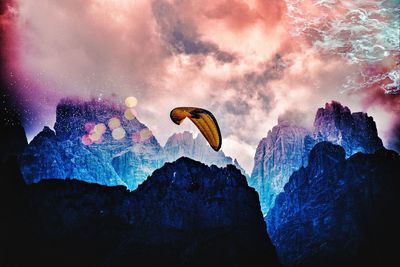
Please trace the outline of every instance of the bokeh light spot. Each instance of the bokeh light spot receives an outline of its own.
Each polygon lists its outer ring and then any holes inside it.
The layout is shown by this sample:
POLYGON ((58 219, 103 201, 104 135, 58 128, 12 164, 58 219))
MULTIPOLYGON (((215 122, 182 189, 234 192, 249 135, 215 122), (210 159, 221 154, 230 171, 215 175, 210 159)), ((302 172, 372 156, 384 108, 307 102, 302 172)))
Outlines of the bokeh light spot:
POLYGON ((131 97, 127 97, 125 100, 125 104, 128 108, 132 108, 136 106, 137 104, 137 99, 133 96, 129 96, 131 97))
POLYGON ((124 113, 125 118, 128 120, 132 120, 136 118, 137 117, 137 113, 135 109, 131 108, 127 109, 126 109, 124 113))
POLYGON ((119 119, 115 117, 111 118, 108 122, 108 125, 111 130, 113 130, 120 127, 121 125, 121 123, 119 119))
POLYGON ((99 143, 100 142, 101 144, 102 135, 101 133, 94 131, 89 135, 89 137, 91 140, 92 141, 95 143, 99 143))
POLYGON ((143 142, 149 140, 153 135, 151 131, 147 128, 145 128, 137 132, 132 135, 132 140, 135 142, 143 142))
POLYGON ((116 140, 120 140, 124 138, 126 133, 124 129, 121 127, 117 127, 119 128, 115 128, 112 132, 112 137, 116 140))
POLYGON ((140 137, 141 141, 145 141, 149 139, 152 135, 152 132, 147 128, 143 129, 140 132, 140 137))
POLYGON ((92 141, 88 134, 87 134, 83 136, 82 136, 81 140, 82 144, 87 145, 91 145, 92 143, 92 141))
POLYGON ((94 128, 94 132, 95 132, 101 135, 105 133, 106 129, 107 129, 105 124, 103 123, 98 123, 100 124, 96 124, 94 128))

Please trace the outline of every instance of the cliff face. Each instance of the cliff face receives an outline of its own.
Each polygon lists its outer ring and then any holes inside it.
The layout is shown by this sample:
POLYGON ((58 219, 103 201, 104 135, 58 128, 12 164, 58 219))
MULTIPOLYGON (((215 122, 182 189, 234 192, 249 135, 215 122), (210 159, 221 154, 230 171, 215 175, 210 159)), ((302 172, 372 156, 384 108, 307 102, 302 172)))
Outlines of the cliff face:
POLYGON ((339 102, 332 101, 330 104, 326 103, 325 108, 320 108, 317 112, 314 123, 314 137, 317 142, 324 141, 328 141, 332 143, 340 145, 345 149, 346 155, 348 157, 358 152, 369 153, 373 153, 377 150, 383 148, 382 142, 377 133, 376 125, 373 118, 362 112, 351 113, 348 107, 343 107, 339 102))
MULTIPOLYGON (((25 187, 23 194, 17 197, 24 202, 14 217, 8 219, 17 221, 9 224, 23 226, 21 244, 7 255, 20 252, 25 256, 12 258, 16 265, 28 262, 33 265, 39 263, 43 265, 54 264, 54 260, 66 265, 78 262, 96 266, 126 266, 127 262, 133 265, 162 266, 278 266, 277 257, 266 233, 266 229, 255 190, 247 185, 246 179, 232 164, 225 168, 210 167, 187 158, 182 158, 173 163, 167 163, 150 177, 135 190, 130 192, 123 187, 107 187, 75 180, 46 180, 25 187)), ((10 228, 9 233, 18 232, 22 229, 10 228)))
POLYGON ((133 190, 141 183, 156 169, 160 167, 166 162, 171 162, 182 156, 189 157, 203 162, 209 165, 214 164, 221 167, 232 163, 232 159, 226 156, 222 151, 214 152, 200 134, 195 140, 190 133, 175 134, 169 138, 165 148, 162 148, 149 129, 136 119, 128 120, 124 117, 124 108, 107 101, 92 100, 85 102, 69 99, 62 99, 57 107, 56 114, 55 132, 46 126, 42 132, 37 135, 20 156, 21 170, 26 183, 36 183, 43 179, 58 178, 62 179, 69 178, 106 185, 124 185, 133 190), (112 129, 109 124, 110 119, 116 120, 124 132, 124 136, 116 138, 112 134, 112 129), (96 130, 100 129, 101 133, 97 136, 96 130))
POLYGON ((254 166, 250 180, 250 185, 255 187, 259 193, 263 213, 267 214, 268 210, 273 206, 276 195, 283 191, 283 188, 292 173, 299 168, 307 165, 307 160, 309 152, 316 143, 323 141, 329 141, 335 144, 342 145, 346 152, 347 158, 357 152, 372 153, 379 149, 383 148, 382 141, 378 136, 375 123, 371 117, 364 113, 351 113, 347 107, 343 107, 340 103, 333 102, 318 110, 315 117, 314 128, 312 132, 287 121, 279 121, 277 126, 268 132, 267 137, 261 140, 256 151, 254 166))
POLYGON ((320 142, 311 150, 309 162, 306 168, 302 167, 291 176, 282 193, 277 196, 275 205, 269 212, 266 218, 268 231, 283 264, 287 266, 389 266, 391 261, 396 260, 397 255, 395 251, 399 236, 399 231, 395 212, 399 198, 399 187, 398 174, 400 170, 400 156, 395 152, 382 149, 372 154, 358 153, 345 160, 345 151, 342 147, 326 142, 320 142))
POLYGON ((255 156, 255 163, 250 180, 250 185, 258 190, 260 197, 260 202, 264 215, 274 203, 276 195, 282 191, 290 176, 294 171, 307 162, 307 155, 306 151, 310 148, 313 139, 309 136, 311 133, 305 129, 287 121, 279 121, 278 125, 268 132, 267 137, 261 140, 257 148, 255 156))
POLYGON ((57 107, 57 113, 55 127, 55 133, 47 127, 37 135, 20 157, 22 175, 27 183, 37 182, 42 179, 57 178, 63 179, 70 178, 107 185, 125 185, 132 189, 136 188, 138 183, 142 182, 152 171, 161 166, 157 159, 161 147, 148 128, 136 119, 128 120, 123 115, 124 109, 110 102, 93 100, 86 102, 68 99, 63 99, 57 107), (110 118, 117 118, 125 132, 125 136, 118 140, 113 138, 111 129, 107 127, 110 118), (102 124, 104 132, 97 142, 84 143, 83 138, 91 132, 96 124, 102 124), (128 173, 115 158, 128 153, 133 154, 131 158, 122 158, 130 169, 128 173), (146 155, 144 158, 142 149, 136 148, 146 147, 146 155), (135 164, 131 164, 131 159, 135 159, 135 164), (143 132, 145 132, 145 138, 141 138, 143 132))

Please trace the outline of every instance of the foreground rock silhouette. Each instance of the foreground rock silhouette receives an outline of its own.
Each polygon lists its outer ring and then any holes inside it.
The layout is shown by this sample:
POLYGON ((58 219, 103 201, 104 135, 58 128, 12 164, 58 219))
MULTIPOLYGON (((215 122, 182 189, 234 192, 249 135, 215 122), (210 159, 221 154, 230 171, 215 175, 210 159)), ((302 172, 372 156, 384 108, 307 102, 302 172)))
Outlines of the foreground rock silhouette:
POLYGON ((225 168, 210 167, 187 158, 181 158, 173 163, 168 163, 156 171, 136 190, 131 192, 122 186, 110 187, 73 180, 44 180, 36 184, 24 185, 15 160, 1 165, 2 180, 1 193, 1 208, 6 211, 0 227, 6 236, 1 247, 6 248, 1 256, 4 266, 53 266, 233 266, 279 266, 276 254, 267 234, 256 191, 248 186, 245 177, 232 164, 225 168))
POLYGON ((320 142, 311 150, 307 168, 302 167, 292 174, 282 193, 277 196, 275 205, 269 212, 266 218, 268 231, 277 251, 282 263, 287 266, 390 266, 397 261, 397 251, 400 235, 397 210, 400 199, 399 189, 400 157, 396 152, 382 149, 372 154, 357 153, 345 160, 345 150, 340 146, 325 142, 320 142))

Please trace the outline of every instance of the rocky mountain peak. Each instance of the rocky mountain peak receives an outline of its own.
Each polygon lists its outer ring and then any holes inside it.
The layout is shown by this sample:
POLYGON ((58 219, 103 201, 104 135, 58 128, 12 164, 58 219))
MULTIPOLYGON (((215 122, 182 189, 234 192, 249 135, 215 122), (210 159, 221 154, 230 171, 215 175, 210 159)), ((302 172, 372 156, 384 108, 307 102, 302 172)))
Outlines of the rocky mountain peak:
MULTIPOLYGON (((308 157, 309 153, 315 144, 320 142, 325 141, 342 146, 347 157, 348 157, 358 152, 371 153, 383 148, 382 141, 378 136, 374 120, 365 113, 360 112, 352 113, 348 107, 341 105, 339 102, 333 101, 330 103, 326 103, 324 108, 319 108, 315 116, 314 128, 311 132, 284 117, 278 118, 278 124, 268 132, 267 137, 261 140, 256 151, 254 168, 250 180, 250 184, 256 188, 260 195, 260 201, 265 214, 274 204, 275 196, 282 191, 290 176, 297 169, 308 164, 308 157)), ((317 147, 312 156, 319 157, 320 148, 317 147)), ((320 160, 326 160, 323 156, 320 160)))
POLYGON ((222 167, 233 163, 232 158, 226 156, 222 150, 217 152, 213 151, 205 139, 201 134, 198 134, 196 138, 193 138, 193 134, 187 131, 180 133, 176 133, 169 137, 164 147, 164 150, 166 161, 171 162, 183 156, 191 158, 199 161, 204 163, 208 165, 216 165, 222 167))
POLYGON ((161 166, 160 153, 161 147, 149 129, 136 118, 127 119, 124 115, 124 108, 109 101, 93 99, 88 101, 69 98, 60 99, 56 112, 56 122, 54 126, 55 132, 46 127, 35 137, 20 157, 22 173, 27 183, 39 182, 41 179, 58 178, 62 179, 73 178, 85 181, 108 185, 126 185, 132 189, 136 188, 137 184, 141 182, 155 169, 161 166), (131 151, 137 161, 135 166, 126 162, 127 158, 121 156, 131 151), (122 172, 120 158, 130 169, 130 173, 122 172), (113 133, 117 127, 118 134, 113 133))
POLYGON ((300 169, 292 174, 283 191, 277 197, 274 205, 269 211, 266 217, 268 231, 284 266, 364 266, 389 265, 398 258, 396 252, 399 234, 395 211, 399 198, 399 181, 398 177, 400 162, 400 156, 393 151, 382 149, 372 154, 365 154, 360 152, 346 159, 344 149, 328 142, 322 142, 315 145, 310 154, 308 166, 300 169))
POLYGON ((351 113, 349 108, 342 106, 339 102, 332 101, 330 104, 326 103, 325 108, 320 108, 315 116, 313 136, 317 142, 326 141, 341 145, 345 149, 347 158, 348 157, 358 152, 371 153, 383 147, 382 141, 378 136, 375 122, 374 122, 373 118, 362 112, 351 113))
POLYGON ((259 144, 256 151, 254 168, 250 180, 250 185, 256 188, 260 195, 260 201, 263 213, 266 213, 273 204, 277 194, 282 191, 291 174, 299 167, 307 164, 308 160, 308 154, 303 153, 311 148, 309 142, 311 133, 303 127, 298 126, 288 120, 281 119, 276 126, 275 126, 268 132, 267 137, 262 139, 259 144))
POLYGON ((129 119, 125 115, 124 107, 105 100, 94 99, 87 101, 69 98, 65 98, 57 105, 55 131, 47 127, 35 137, 21 156, 21 167, 22 173, 27 183, 34 183, 43 179, 58 178, 62 179, 71 178, 107 185, 125 185, 132 190, 145 180, 155 169, 159 168, 166 162, 171 162, 183 156, 195 159, 210 165, 214 164, 221 167, 232 164, 232 159, 226 156, 222 151, 214 152, 201 134, 195 140, 191 132, 176 133, 169 138, 164 148, 162 148, 150 130, 136 118, 129 119), (120 130, 118 135, 114 135, 113 123, 120 130))
MULTIPOLYGON (((280 266, 274 249, 267 235, 256 191, 247 185, 246 179, 232 164, 225 168, 211 167, 188 158, 183 157, 174 162, 167 163, 144 181, 136 190, 130 191, 121 186, 111 187, 69 179, 65 180, 56 179, 41 181, 37 184, 25 185, 20 195, 9 193, 10 199, 0 202, 6 206, 2 209, 9 208, 18 200, 23 203, 13 212, 14 217, 6 217, 5 225, 16 245, 24 242, 24 246, 8 246, 30 257, 8 257, 15 264, 23 266, 31 264, 52 265, 62 257, 64 265, 73 265, 77 262, 90 266, 126 266, 133 262, 142 266, 280 266), (51 247, 51 253, 42 253, 51 247), (23 224, 23 235, 16 233, 20 233, 23 224)), ((11 189, 0 187, 5 192, 11 189)))

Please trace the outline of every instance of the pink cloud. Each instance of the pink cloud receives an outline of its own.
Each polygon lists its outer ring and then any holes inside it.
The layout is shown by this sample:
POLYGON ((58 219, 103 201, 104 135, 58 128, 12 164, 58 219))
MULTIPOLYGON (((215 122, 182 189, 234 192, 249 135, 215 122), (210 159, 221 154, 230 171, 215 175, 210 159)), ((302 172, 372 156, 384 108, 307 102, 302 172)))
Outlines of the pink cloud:
MULTIPOLYGON (((397 67, 390 59, 393 55, 375 54, 383 57, 382 63, 349 60, 352 53, 360 60, 368 53, 351 41, 364 37, 367 42, 378 36, 380 27, 390 32, 387 14, 378 15, 373 7, 361 7, 372 12, 366 21, 358 21, 357 13, 352 14, 344 4, 331 5, 310 0, 304 1, 291 0, 255 1, 166 1, 162 0, 118 1, 92 0, 36 1, 18 0, 14 17, 6 22, 13 24, 12 36, 18 36, 18 59, 16 68, 29 86, 20 86, 21 93, 40 114, 37 129, 54 120, 54 108, 60 97, 75 95, 85 98, 94 97, 105 97, 121 103, 128 96, 133 95, 139 99, 137 110, 139 119, 151 128, 162 144, 174 132, 185 130, 197 131, 189 123, 178 128, 169 121, 169 111, 176 106, 201 106, 214 112, 221 125, 222 133, 236 149, 225 147, 232 155, 240 155, 231 151, 250 151, 258 142, 277 122, 278 116, 294 108, 307 115, 303 123, 310 125, 317 108, 333 99, 341 101, 355 111, 363 110, 379 117, 383 121, 392 121, 394 116, 392 110, 382 113, 365 104, 383 84, 378 81, 377 86, 362 93, 350 86, 352 81, 358 82, 366 72, 385 75, 397 67), (356 26, 362 23, 369 23, 378 30, 362 34, 356 26), (334 31, 341 25, 345 25, 342 32, 334 31)), ((391 123, 378 123, 378 131, 387 131, 391 123)), ((249 170, 252 159, 247 153, 243 161, 249 170)), ((379 40, 379 46, 391 48, 383 40, 379 40)), ((351 11, 362 8, 351 2, 351 11)), ((382 1, 376 0, 376 6, 382 1)), ((382 101, 376 104, 385 105, 382 101)))

